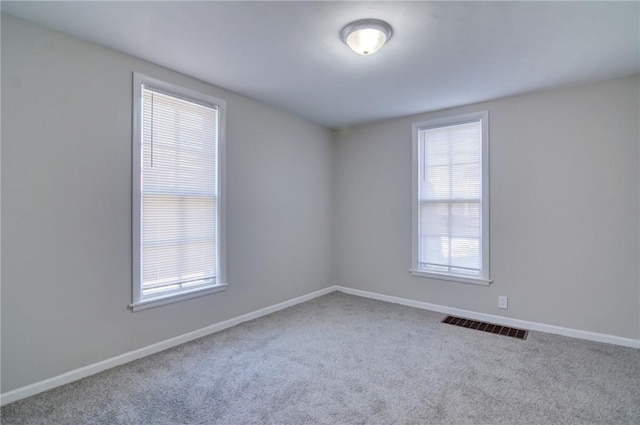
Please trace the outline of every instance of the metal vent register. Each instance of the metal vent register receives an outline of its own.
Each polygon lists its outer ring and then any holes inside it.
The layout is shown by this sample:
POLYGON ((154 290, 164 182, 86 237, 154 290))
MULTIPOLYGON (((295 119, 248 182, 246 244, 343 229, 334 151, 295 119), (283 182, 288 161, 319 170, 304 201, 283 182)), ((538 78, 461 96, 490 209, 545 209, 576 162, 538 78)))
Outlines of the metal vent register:
POLYGON ((447 316, 441 321, 444 323, 485 332, 507 336, 516 338, 526 340, 528 335, 528 331, 520 329, 482 322, 458 317, 452 316, 447 316))

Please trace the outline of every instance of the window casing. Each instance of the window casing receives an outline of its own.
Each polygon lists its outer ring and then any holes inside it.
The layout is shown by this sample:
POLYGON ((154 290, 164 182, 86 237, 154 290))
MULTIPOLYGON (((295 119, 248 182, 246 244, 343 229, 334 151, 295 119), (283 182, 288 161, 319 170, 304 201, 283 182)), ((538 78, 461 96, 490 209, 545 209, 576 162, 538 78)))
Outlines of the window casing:
POLYGON ((225 143, 224 131, 225 101, 139 74, 134 72, 132 196, 133 242, 133 301, 130 307, 135 311, 225 290, 227 285, 225 278, 225 212, 224 171, 225 143))
POLYGON ((412 275, 437 279, 485 285, 490 284, 489 257, 489 170, 488 111, 421 122, 413 123, 412 177, 412 275))

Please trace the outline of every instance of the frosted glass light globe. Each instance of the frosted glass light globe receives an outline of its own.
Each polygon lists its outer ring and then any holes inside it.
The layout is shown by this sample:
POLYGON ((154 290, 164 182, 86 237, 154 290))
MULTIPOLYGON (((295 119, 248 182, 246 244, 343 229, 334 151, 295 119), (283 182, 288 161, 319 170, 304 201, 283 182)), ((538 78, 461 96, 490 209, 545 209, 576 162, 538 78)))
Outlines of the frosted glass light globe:
POLYGON ((387 39, 386 34, 377 29, 367 28, 366 29, 356 30, 349 35, 346 40, 346 44, 355 52, 361 55, 368 55, 377 52, 385 43, 387 39))
POLYGON ((352 50, 358 54, 366 56, 377 52, 391 37, 392 33, 392 29, 389 24, 383 21, 375 19, 363 19, 351 23, 344 27, 341 32, 341 38, 352 50))

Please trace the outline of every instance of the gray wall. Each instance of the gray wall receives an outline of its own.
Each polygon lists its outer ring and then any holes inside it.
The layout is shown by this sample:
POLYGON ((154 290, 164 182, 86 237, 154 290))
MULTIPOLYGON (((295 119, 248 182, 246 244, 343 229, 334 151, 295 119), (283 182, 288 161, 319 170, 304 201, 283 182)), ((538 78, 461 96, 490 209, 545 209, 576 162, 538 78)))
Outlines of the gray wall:
POLYGON ((640 337, 639 217, 639 77, 635 76, 606 82, 509 98, 448 110, 379 122, 337 132, 333 155, 334 186, 334 243, 333 282, 339 285, 448 306, 572 328, 633 338, 640 337), (412 122, 449 115, 482 110, 490 110, 491 271, 495 283, 487 287, 410 277, 410 171, 412 122), (497 295, 509 296, 509 311, 497 309, 497 295))
POLYGON ((132 350, 329 286, 330 277, 331 131, 278 110, 137 59, 55 33, 14 18, 2 16, 2 311, 2 393, 132 350), (126 307, 131 300, 131 122, 132 74, 134 70, 226 99, 228 116, 228 291, 132 314, 126 307))

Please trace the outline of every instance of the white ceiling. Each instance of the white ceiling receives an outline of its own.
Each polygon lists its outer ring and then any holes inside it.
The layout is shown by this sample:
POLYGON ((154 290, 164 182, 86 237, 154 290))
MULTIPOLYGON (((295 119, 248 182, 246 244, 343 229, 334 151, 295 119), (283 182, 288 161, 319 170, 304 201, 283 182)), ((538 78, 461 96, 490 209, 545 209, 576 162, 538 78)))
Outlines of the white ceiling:
POLYGON ((133 55, 286 110, 325 126, 337 128, 364 122, 462 105, 541 89, 640 73, 640 2, 592 2, 269 2, 17 2, 1 1, 3 12, 133 55), (340 41, 339 32, 348 22, 363 18, 376 18, 388 21, 395 30, 392 39, 378 54, 366 57, 355 55, 340 41))

